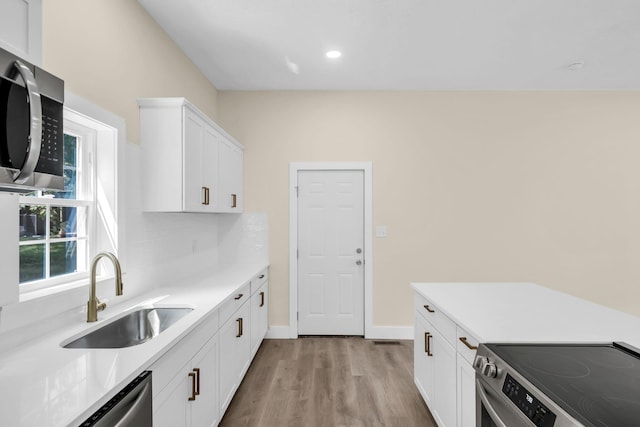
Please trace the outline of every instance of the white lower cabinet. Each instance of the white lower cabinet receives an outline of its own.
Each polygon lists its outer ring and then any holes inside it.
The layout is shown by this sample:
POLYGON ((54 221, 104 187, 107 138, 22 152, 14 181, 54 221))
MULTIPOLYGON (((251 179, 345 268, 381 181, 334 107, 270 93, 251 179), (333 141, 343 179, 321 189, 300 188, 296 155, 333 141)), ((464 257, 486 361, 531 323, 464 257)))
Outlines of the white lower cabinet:
POLYGON ((475 381, 475 371, 471 364, 466 361, 462 355, 457 354, 457 385, 456 389, 457 395, 456 399, 457 403, 457 427, 476 427, 476 417, 475 408, 476 404, 475 381))
POLYGON ((251 341, 250 306, 247 300, 223 325, 220 330, 220 413, 224 414, 242 380, 251 361, 251 341))
POLYGON ((197 329, 182 340, 151 367, 153 378, 154 395, 153 400, 153 425, 157 427, 207 427, 216 426, 220 420, 220 414, 216 403, 218 399, 218 359, 219 355, 218 340, 218 335, 206 326, 213 326, 209 323, 197 329), (207 340, 211 333, 215 334, 207 340), (205 344, 200 346, 204 338, 205 344), (183 363, 187 358, 187 364, 183 363))
POLYGON ((430 355, 430 325, 420 315, 415 315, 414 338, 414 381, 429 408, 433 408, 434 374, 434 369, 435 365, 430 355))
POLYGON ((476 341, 466 333, 436 307, 421 296, 416 293, 415 300, 414 357, 414 381, 437 424, 441 427, 468 427, 475 426, 475 372, 471 364, 476 350, 470 349, 464 342, 470 345, 476 341))
POLYGON ((150 367, 153 377, 153 426, 158 427, 210 427, 218 425, 249 367, 253 357, 265 337, 268 326, 268 289, 267 268, 259 273, 250 281, 239 287, 232 297, 206 316, 202 323, 177 343, 150 367))
POLYGON ((251 355, 254 356, 259 348, 265 336, 268 329, 268 281, 264 281, 251 296, 251 355))
POLYGON ((456 350, 438 331, 431 323, 418 314, 416 318, 416 324, 420 324, 420 332, 419 341, 414 343, 416 361, 415 382, 421 385, 425 400, 436 422, 441 426, 456 426, 456 350))

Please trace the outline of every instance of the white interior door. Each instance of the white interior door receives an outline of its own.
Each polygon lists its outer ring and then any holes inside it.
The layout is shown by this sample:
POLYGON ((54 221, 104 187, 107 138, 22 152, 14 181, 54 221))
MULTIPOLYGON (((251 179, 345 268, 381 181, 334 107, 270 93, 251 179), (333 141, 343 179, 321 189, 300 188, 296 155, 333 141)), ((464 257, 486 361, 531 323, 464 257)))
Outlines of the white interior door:
POLYGON ((364 172, 360 170, 326 170, 322 171, 298 171, 298 334, 303 335, 364 335, 364 172))

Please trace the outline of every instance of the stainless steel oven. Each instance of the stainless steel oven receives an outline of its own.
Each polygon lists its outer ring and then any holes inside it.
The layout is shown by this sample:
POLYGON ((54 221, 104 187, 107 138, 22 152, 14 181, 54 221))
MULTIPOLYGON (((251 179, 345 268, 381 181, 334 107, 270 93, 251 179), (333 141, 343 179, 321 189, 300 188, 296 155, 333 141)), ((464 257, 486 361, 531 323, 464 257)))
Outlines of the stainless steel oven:
POLYGON ((27 192, 39 188, 62 190, 64 186, 63 177, 63 118, 64 84, 62 80, 3 49, 0 49, 0 190, 7 190, 17 192, 27 192))
POLYGON ((480 344, 474 364, 476 375, 476 425, 482 427, 512 427, 523 426, 532 427, 605 426, 628 427, 640 425, 640 350, 623 343, 587 344, 480 344))

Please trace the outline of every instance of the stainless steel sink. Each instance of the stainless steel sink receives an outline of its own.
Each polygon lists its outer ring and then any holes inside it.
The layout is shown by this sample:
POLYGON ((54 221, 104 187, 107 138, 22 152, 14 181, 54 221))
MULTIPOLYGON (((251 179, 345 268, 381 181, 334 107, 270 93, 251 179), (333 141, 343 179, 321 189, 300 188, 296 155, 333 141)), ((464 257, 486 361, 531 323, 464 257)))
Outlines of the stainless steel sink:
POLYGON ((141 344, 158 335, 194 309, 191 308, 147 308, 139 309, 128 314, 64 345, 63 348, 123 348, 141 344))

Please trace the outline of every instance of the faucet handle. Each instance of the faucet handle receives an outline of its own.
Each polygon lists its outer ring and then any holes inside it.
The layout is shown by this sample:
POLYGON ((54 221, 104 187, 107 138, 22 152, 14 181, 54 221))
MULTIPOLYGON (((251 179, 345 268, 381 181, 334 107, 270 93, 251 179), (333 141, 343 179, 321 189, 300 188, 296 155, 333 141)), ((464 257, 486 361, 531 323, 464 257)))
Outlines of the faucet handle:
POLYGON ((101 311, 105 310, 106 306, 107 306, 106 302, 101 302, 96 296, 96 300, 97 304, 96 307, 96 311, 101 311))

